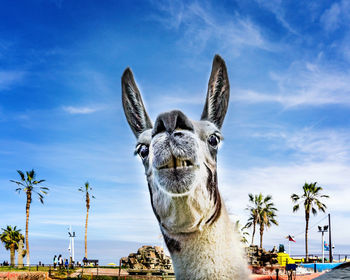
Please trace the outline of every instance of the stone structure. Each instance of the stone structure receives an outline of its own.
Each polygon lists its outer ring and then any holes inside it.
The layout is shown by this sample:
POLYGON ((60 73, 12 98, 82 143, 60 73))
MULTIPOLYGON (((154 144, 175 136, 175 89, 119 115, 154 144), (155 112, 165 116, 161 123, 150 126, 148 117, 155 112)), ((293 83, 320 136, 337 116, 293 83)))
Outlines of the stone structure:
POLYGON ((158 246, 143 246, 138 249, 137 253, 132 253, 127 257, 121 258, 121 266, 131 269, 136 269, 141 270, 143 269, 148 270, 152 269, 153 270, 173 270, 171 258, 165 254, 163 248, 158 246))
POLYGON ((264 249, 260 249, 257 245, 252 245, 246 248, 247 258, 249 262, 250 265, 255 266, 263 266, 274 265, 278 263, 277 257, 278 257, 277 251, 274 247, 274 249, 270 251, 265 251, 264 249))
POLYGON ((18 268, 23 268, 23 252, 24 254, 23 249, 24 245, 23 244, 23 240, 21 239, 18 245, 17 254, 18 252, 18 268))

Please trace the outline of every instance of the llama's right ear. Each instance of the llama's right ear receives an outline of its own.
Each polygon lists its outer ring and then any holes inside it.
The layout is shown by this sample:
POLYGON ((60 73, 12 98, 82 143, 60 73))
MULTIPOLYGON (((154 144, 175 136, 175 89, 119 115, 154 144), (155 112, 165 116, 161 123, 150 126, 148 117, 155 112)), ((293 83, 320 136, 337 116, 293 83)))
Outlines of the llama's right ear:
POLYGON ((229 95, 230 89, 228 76, 226 66, 224 61, 219 55, 215 55, 213 62, 211 75, 209 80, 206 101, 202 115, 200 120, 207 120, 213 123, 220 129, 222 125, 227 111, 229 100, 229 95))
POLYGON ((141 95, 134 80, 133 74, 130 68, 127 68, 124 72, 122 76, 122 102, 125 114, 128 122, 136 138, 144 131, 152 128, 152 124, 150 119, 147 113, 141 97, 141 95))

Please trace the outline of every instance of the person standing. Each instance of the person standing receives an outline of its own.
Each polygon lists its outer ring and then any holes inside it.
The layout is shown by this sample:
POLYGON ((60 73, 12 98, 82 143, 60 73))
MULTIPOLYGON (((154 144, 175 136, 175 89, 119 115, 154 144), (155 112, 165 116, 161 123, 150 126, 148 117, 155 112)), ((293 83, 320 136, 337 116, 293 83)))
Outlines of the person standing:
POLYGON ((57 256, 55 255, 53 259, 53 263, 54 269, 56 269, 57 263, 57 256))
POLYGON ((63 263, 63 259, 61 253, 58 258, 58 264, 60 269, 62 269, 63 263))

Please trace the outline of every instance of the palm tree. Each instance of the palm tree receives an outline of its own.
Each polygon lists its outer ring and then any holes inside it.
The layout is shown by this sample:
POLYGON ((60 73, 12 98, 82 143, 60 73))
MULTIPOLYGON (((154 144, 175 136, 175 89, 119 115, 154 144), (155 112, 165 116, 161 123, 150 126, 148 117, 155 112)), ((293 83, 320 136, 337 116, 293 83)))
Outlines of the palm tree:
POLYGON ((305 248, 306 262, 308 262, 308 231, 310 215, 310 210, 313 215, 317 215, 317 209, 325 213, 326 205, 320 201, 320 198, 329 198, 329 195, 322 195, 321 192, 324 188, 317 186, 317 182, 311 183, 309 184, 305 182, 303 188, 303 192, 302 197, 296 194, 292 194, 291 197, 292 201, 294 204, 293 209, 293 213, 299 210, 301 203, 304 206, 306 226, 305 227, 305 248))
POLYGON ((3 231, 0 236, 0 240, 4 243, 6 250, 10 250, 10 262, 11 266, 15 266, 15 250, 17 250, 19 246, 19 241, 24 240, 24 236, 20 233, 21 230, 16 228, 16 225, 13 229, 12 227, 8 225, 6 229, 2 228, 3 231))
POLYGON ((84 193, 86 205, 86 210, 87 210, 86 214, 85 231, 85 258, 87 258, 87 234, 88 220, 90 205, 90 194, 92 198, 96 198, 92 195, 91 195, 90 191, 92 191, 92 189, 87 181, 84 186, 85 187, 80 187, 78 190, 84 193))
POLYGON ((246 223, 245 228, 248 228, 253 227, 252 238, 251 243, 253 246, 255 233, 256 229, 256 226, 259 221, 258 220, 259 216, 258 214, 260 210, 258 209, 260 209, 263 202, 263 197, 261 193, 258 195, 249 194, 249 199, 250 205, 246 208, 250 213, 247 224, 246 223))
POLYGON ((41 183, 45 182, 45 180, 36 180, 36 174, 33 169, 30 171, 28 171, 24 174, 22 171, 18 170, 17 171, 20 176, 21 181, 10 180, 11 182, 16 183, 18 187, 16 190, 19 194, 22 191, 26 193, 26 228, 25 233, 26 255, 26 262, 29 267, 30 263, 30 259, 29 246, 28 236, 29 216, 30 207, 32 200, 32 194, 33 192, 37 194, 39 199, 42 204, 44 203, 44 196, 48 194, 49 189, 46 187, 40 186, 41 183))
POLYGON ((272 201, 272 195, 268 195, 264 198, 261 206, 262 206, 258 212, 258 223, 260 226, 260 248, 262 248, 263 240, 263 234, 266 227, 266 229, 270 227, 271 227, 272 224, 277 225, 278 225, 278 223, 276 219, 276 211, 279 211, 274 207, 274 203, 272 201))

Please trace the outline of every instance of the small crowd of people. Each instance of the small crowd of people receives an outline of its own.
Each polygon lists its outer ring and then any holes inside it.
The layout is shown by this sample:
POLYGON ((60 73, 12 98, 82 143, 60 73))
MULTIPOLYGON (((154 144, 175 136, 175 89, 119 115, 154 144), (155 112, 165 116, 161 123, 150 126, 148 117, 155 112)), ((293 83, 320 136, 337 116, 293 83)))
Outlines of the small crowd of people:
POLYGON ((63 260, 61 253, 57 258, 56 254, 53 259, 53 265, 55 270, 57 266, 61 269, 64 267, 66 269, 68 269, 69 262, 68 259, 63 260))
MULTIPOLYGON (((69 266, 73 267, 74 266, 81 266, 81 262, 79 262, 79 261, 75 263, 74 261, 71 262, 67 259, 63 259, 61 253, 59 256, 55 255, 53 259, 53 266, 55 270, 57 266, 60 270, 61 269, 63 268, 68 269, 69 266)), ((87 260, 84 256, 84 258, 83 262, 87 261, 87 260)))

